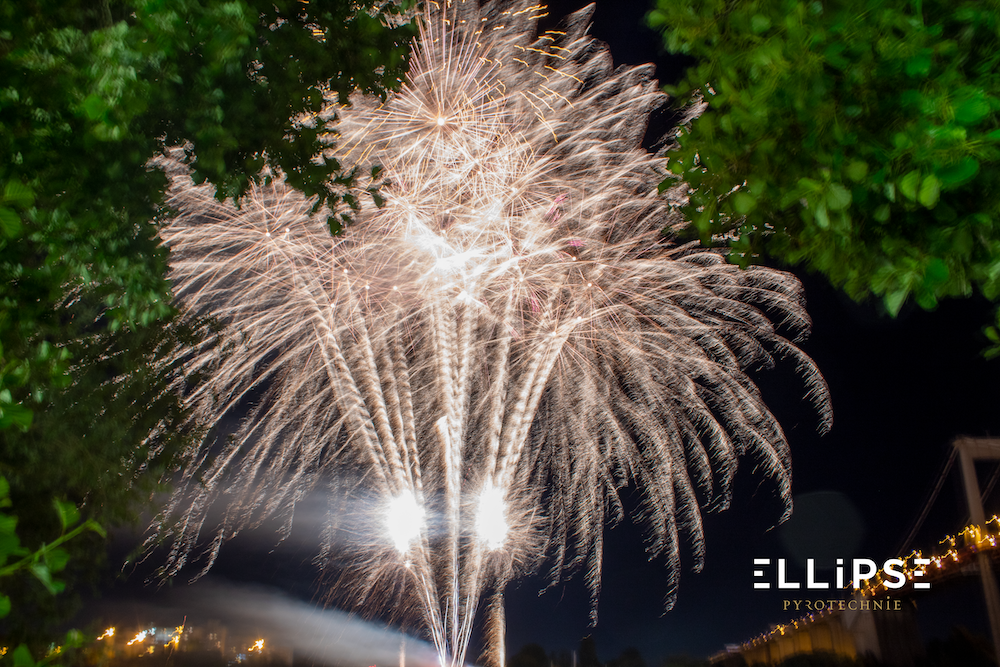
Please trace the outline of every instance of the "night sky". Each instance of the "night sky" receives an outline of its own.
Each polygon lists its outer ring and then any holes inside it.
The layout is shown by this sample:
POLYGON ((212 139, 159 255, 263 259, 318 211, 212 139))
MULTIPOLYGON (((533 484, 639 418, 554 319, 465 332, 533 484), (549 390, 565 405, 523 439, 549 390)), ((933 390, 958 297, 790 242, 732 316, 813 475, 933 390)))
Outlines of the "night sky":
MULTIPOLYGON (((702 573, 693 573, 690 549, 683 550, 683 570, 674 610, 663 614, 667 588, 665 563, 645 557, 641 530, 627 522, 608 530, 598 626, 589 628, 589 599, 579 576, 539 594, 546 582, 541 576, 513 583, 507 591, 508 656, 532 641, 551 651, 575 649, 584 636, 593 635, 601 659, 608 660, 634 645, 652 666, 662 657, 682 653, 704 657, 767 630, 770 625, 794 617, 781 611, 781 592, 752 590, 752 558, 787 558, 800 564, 790 574, 802 578, 801 554, 816 555, 830 541, 841 558, 866 557, 879 562, 894 555, 920 511, 946 459, 954 436, 1000 436, 997 382, 1000 360, 987 362, 979 355, 987 342, 980 332, 991 316, 990 304, 979 298, 943 302, 933 313, 907 306, 895 320, 883 315, 876 304, 855 304, 819 278, 796 271, 804 284, 814 329, 801 348, 813 358, 829 384, 835 413, 832 431, 820 437, 815 412, 801 399, 805 386, 790 365, 755 374, 768 403, 783 426, 792 448, 794 493, 797 510, 789 524, 773 527, 782 513, 771 482, 755 473, 749 460, 738 470, 731 509, 705 517, 707 555, 702 573)), ((317 571, 309 564, 314 552, 301 532, 276 549, 270 535, 241 538, 224 550, 211 578, 273 587, 309 602, 316 594, 317 571)), ((659 52, 657 35, 640 25, 646 3, 599 2, 591 33, 609 44, 616 64, 656 63, 659 80, 678 80, 683 65, 659 52)), ((954 623, 987 633, 978 577, 935 590, 918 600, 918 615, 925 638, 947 635, 954 623)), ((945 534, 960 529, 968 518, 957 465, 911 547, 931 550, 945 534)), ((139 587, 142 576, 134 575, 106 594, 100 613, 119 614, 128 608, 136 621, 146 610, 133 601, 156 604, 166 596, 139 587)), ((585 3, 561 2, 552 7, 553 19, 585 3)), ((1000 492, 986 505, 987 513, 1000 511, 1000 492)), ((993 468, 981 463, 980 476, 985 481, 993 468)), ((183 594, 186 584, 176 581, 172 595, 183 594)))

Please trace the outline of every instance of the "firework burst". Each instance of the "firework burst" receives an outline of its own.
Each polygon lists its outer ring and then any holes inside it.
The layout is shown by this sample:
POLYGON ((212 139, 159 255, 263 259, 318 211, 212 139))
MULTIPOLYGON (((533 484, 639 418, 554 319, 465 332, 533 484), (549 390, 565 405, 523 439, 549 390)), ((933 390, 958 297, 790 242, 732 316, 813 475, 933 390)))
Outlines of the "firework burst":
POLYGON ((787 441, 744 369, 773 363, 774 356, 794 358, 825 424, 830 420, 825 385, 811 362, 787 339, 808 329, 799 283, 787 274, 759 267, 740 271, 717 252, 672 244, 662 230, 682 224, 673 208, 684 189, 657 195, 660 160, 639 147, 649 112, 663 102, 649 68, 613 68, 608 51, 586 35, 587 12, 569 16, 562 30, 536 35, 540 7, 518 4, 482 9, 473 1, 428 5, 407 83, 383 105, 361 97, 340 111, 340 136, 331 151, 342 163, 381 168, 383 206, 367 205, 341 237, 332 237, 301 196, 276 182, 255 190, 239 210, 219 203, 175 166, 172 204, 181 212, 165 230, 178 302, 192 312, 212 315, 229 326, 216 340, 187 354, 186 370, 208 378, 188 399, 196 417, 212 425, 254 404, 226 447, 213 452, 210 441, 189 453, 178 492, 164 512, 173 540, 167 571, 182 569, 204 532, 213 534, 206 560, 209 567, 224 540, 269 515, 291 516, 296 503, 314 488, 351 476, 354 497, 369 500, 370 519, 353 530, 349 568, 353 597, 388 596, 399 609, 417 609, 444 665, 462 665, 481 597, 491 595, 486 627, 491 660, 503 665, 503 589, 510 578, 548 562, 553 577, 580 568, 595 597, 600 587, 603 527, 623 514, 617 490, 631 484, 640 490, 652 551, 666 560, 674 587, 682 542, 689 543, 696 569, 703 552, 701 506, 725 507, 737 462, 746 455, 789 499, 790 465, 787 441), (213 505, 225 509, 220 521, 207 521, 213 505))

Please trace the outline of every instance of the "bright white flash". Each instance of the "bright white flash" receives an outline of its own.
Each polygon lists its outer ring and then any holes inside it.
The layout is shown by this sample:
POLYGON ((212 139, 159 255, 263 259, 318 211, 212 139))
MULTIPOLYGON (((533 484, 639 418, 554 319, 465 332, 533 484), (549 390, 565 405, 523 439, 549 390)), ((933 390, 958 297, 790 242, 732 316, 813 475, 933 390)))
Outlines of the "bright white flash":
POLYGON ((386 518, 386 525, 390 536, 398 551, 402 553, 408 551, 410 543, 419 536, 424 520, 424 510, 418 503, 413 493, 408 490, 390 500, 386 518))
POLYGON ((503 490, 489 482, 480 495, 476 524, 476 530, 478 535, 486 544, 489 549, 496 549, 501 547, 505 542, 508 532, 508 525, 506 515, 506 506, 503 490))

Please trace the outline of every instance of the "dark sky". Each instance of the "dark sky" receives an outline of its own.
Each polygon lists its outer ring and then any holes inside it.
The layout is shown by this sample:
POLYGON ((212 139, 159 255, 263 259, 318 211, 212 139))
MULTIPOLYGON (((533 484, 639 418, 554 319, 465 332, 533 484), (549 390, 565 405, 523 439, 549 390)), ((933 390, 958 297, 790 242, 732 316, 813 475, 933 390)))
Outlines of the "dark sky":
MULTIPOLYGON (((704 656, 750 638, 791 615, 782 612, 779 593, 752 590, 752 558, 792 558, 826 538, 851 553, 836 554, 885 560, 897 549, 919 512, 957 435, 1000 436, 997 382, 1000 360, 987 362, 979 355, 986 342, 980 331, 992 313, 989 303, 977 298, 945 302, 933 313, 906 307, 895 321, 881 314, 878 306, 855 304, 818 278, 801 274, 814 324, 811 337, 801 345, 825 375, 833 398, 834 424, 830 434, 818 436, 816 414, 801 399, 804 385, 789 366, 757 375, 765 397, 784 427, 792 448, 794 493, 798 509, 791 524, 771 530, 781 512, 771 485, 746 466, 738 472, 731 510, 706 516, 707 555, 703 572, 693 574, 687 550, 675 609, 663 615, 667 570, 662 562, 646 560, 641 531, 628 523, 609 529, 597 628, 588 627, 589 599, 578 577, 538 595, 544 583, 539 577, 512 584, 508 592, 508 655, 532 641, 552 651, 574 649, 585 635, 593 635, 601 658, 610 660, 627 647, 636 646, 651 665, 671 653, 704 656)), ((316 573, 308 563, 312 555, 292 544, 279 547, 249 539, 224 551, 214 576, 277 587, 308 601, 315 591, 316 573)), ((640 25, 645 3, 599 1, 592 33, 609 44, 616 63, 639 64, 656 61, 660 81, 678 79, 682 65, 659 52, 657 35, 640 25)), ((955 622, 986 632, 978 582, 957 584, 920 600, 920 620, 926 636, 946 635, 955 622)), ((967 515, 957 472, 953 470, 914 545, 931 549, 944 534, 960 528, 967 515)), ((553 18, 580 7, 584 3, 560 2, 553 7, 553 18)), ((117 589, 135 598, 135 578, 117 589)), ((147 591, 137 595, 152 603, 161 598, 147 591)))
MULTIPOLYGON (((704 571, 682 573, 676 608, 662 616, 663 566, 644 559, 640 532, 630 525, 611 529, 599 623, 593 634, 602 658, 612 658, 627 646, 635 645, 649 658, 680 652, 709 656, 728 643, 740 643, 793 616, 781 613, 781 594, 752 590, 752 558, 792 558, 827 540, 843 547, 856 543, 855 552, 836 554, 882 560, 894 556, 917 517, 949 453, 951 440, 957 435, 1000 436, 1000 413, 998 409, 1000 360, 987 362, 979 355, 986 342, 980 331, 993 315, 990 304, 980 297, 946 302, 930 313, 908 306, 893 320, 874 304, 855 304, 818 277, 795 271, 804 284, 814 326, 811 337, 801 345, 825 375, 833 398, 834 424, 827 436, 818 436, 814 412, 801 401, 802 385, 790 367, 758 374, 758 383, 784 428, 792 448, 794 493, 798 511, 787 525, 769 531, 780 514, 769 487, 746 466, 740 470, 731 509, 706 518, 707 550, 704 571)), ((598 1, 591 33, 609 44, 616 64, 656 63, 659 81, 678 81, 687 62, 664 54, 657 35, 640 23, 651 3, 598 1)), ((918 599, 920 624, 926 637, 947 635, 955 622, 984 633, 988 631, 977 577, 918 599)), ((932 549, 944 535, 962 528, 968 516, 957 467, 951 472, 921 531, 909 548, 932 549)), ((551 617, 561 614, 586 619, 574 606, 586 603, 582 596, 542 612, 542 602, 525 589, 523 603, 551 617)), ((545 628, 527 618, 520 627, 510 619, 510 643, 513 651, 519 637, 545 644, 545 628)), ((563 2, 553 7, 553 16, 580 8, 584 2, 563 2)), ((1000 497, 987 501, 987 513, 1000 509, 1000 497)), ((993 472, 988 464, 979 464, 981 478, 993 472)))

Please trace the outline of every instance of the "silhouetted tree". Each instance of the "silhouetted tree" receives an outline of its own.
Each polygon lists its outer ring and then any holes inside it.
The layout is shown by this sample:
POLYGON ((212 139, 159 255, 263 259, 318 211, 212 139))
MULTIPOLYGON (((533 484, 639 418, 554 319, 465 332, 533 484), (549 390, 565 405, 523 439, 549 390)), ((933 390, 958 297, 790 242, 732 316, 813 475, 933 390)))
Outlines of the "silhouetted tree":
POLYGON ((567 650, 562 650, 556 653, 550 653, 549 658, 551 667, 575 667, 573 653, 567 650))
MULTIPOLYGON (((709 667, 710 663, 705 659, 695 658, 685 654, 681 654, 667 657, 660 662, 660 667, 709 667)), ((728 658, 723 664, 727 667, 735 667, 738 665, 742 666, 746 664, 745 660, 741 656, 737 654, 734 661, 730 662, 728 658)))
POLYGON ((524 646, 514 655, 508 661, 508 667, 549 667, 549 658, 544 648, 538 644, 532 643, 524 646))
POLYGON ((610 662, 608 667, 646 667, 646 663, 641 654, 635 647, 628 647, 616 658, 610 662))
POLYGON ((921 663, 922 667, 991 667, 995 665, 992 648, 988 639, 984 636, 972 633, 963 627, 954 627, 948 639, 935 639, 928 642, 926 659, 921 663))
POLYGON ((578 663, 579 667, 602 667, 602 664, 597 655, 596 642, 592 636, 588 636, 581 640, 579 650, 579 659, 578 663))

